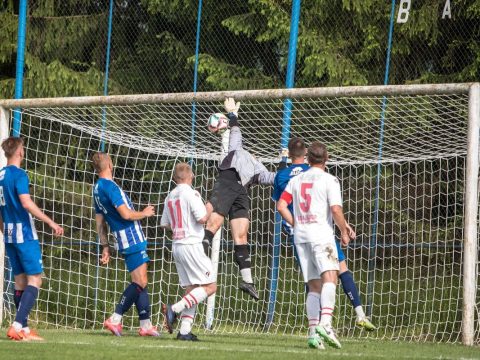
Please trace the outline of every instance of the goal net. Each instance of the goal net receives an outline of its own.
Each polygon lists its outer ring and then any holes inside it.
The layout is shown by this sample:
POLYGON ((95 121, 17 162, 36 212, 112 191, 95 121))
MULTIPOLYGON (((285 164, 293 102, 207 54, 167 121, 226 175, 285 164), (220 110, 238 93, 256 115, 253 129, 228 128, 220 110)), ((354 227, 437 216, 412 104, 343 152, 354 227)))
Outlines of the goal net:
MULTIPOLYGON (((341 183, 346 217, 357 233, 357 238, 345 250, 348 265, 359 289, 364 307, 378 328, 371 336, 387 339, 453 341, 461 340, 466 203, 467 132, 469 123, 469 97, 467 85, 448 91, 422 91, 416 94, 415 87, 389 87, 385 95, 379 90, 311 89, 289 93, 292 105, 289 135, 304 138, 308 144, 318 139, 329 147, 328 171, 338 177, 341 183)), ((45 280, 32 319, 40 327, 97 329, 111 312, 130 278, 117 252, 108 266, 99 266, 99 247, 95 230, 92 187, 96 179, 90 159, 102 146, 114 158, 114 180, 128 193, 137 209, 153 203, 157 216, 142 221, 151 260, 148 270, 153 322, 162 324, 161 304, 174 302, 182 292, 172 257, 170 235, 159 226, 164 198, 173 187, 172 170, 177 161, 191 162, 196 176, 194 183, 204 200, 208 199, 215 180, 220 151, 220 138, 206 131, 206 119, 213 113, 223 111, 223 93, 197 94, 193 103, 193 94, 96 98, 38 100, 4 112, 12 119, 15 111, 21 115, 21 135, 26 141, 25 167, 31 179, 31 193, 36 203, 66 229, 62 239, 53 238, 48 228, 37 222, 44 262, 45 280)), ((218 258, 218 291, 212 308, 214 318, 208 319, 206 305, 199 307, 195 326, 211 325, 209 331, 224 333, 268 332, 279 334, 305 334, 307 322, 304 309, 305 287, 290 243, 279 230, 270 186, 254 186, 249 191, 251 198, 251 224, 249 234, 254 276, 261 300, 256 303, 238 289, 240 277, 233 255, 233 246, 227 221, 221 231, 218 258)), ((273 171, 278 166, 280 145, 287 130, 284 126, 286 91, 228 93, 242 100, 239 116, 245 147, 273 171)), ((355 325, 355 312, 339 286, 334 323, 341 337, 365 336, 355 325)), ((3 321, 12 321, 15 311, 13 300, 13 278, 7 259, 5 263, 3 321)), ((123 320, 128 329, 139 325, 134 308, 123 320)), ((480 342, 478 322, 474 341, 480 342)), ((479 299, 477 294, 474 306, 478 309, 479 299)))

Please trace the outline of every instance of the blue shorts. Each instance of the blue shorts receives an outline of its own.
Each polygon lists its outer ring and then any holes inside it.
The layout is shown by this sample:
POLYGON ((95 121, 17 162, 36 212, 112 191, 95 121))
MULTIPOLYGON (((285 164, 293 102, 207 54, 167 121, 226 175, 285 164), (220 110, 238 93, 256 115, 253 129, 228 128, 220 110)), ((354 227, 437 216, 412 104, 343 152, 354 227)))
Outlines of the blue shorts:
POLYGON ((336 239, 336 244, 338 256, 338 261, 341 262, 345 260, 346 260, 345 254, 344 253, 342 249, 339 241, 337 240, 336 239))
POLYGON ((125 260, 126 266, 130 273, 143 264, 149 262, 150 260, 146 251, 147 243, 145 240, 144 242, 137 244, 125 249, 120 251, 125 260))
POLYGON ((5 247, 14 276, 21 274, 32 275, 41 274, 43 271, 41 250, 38 240, 30 240, 23 243, 5 243, 5 247))

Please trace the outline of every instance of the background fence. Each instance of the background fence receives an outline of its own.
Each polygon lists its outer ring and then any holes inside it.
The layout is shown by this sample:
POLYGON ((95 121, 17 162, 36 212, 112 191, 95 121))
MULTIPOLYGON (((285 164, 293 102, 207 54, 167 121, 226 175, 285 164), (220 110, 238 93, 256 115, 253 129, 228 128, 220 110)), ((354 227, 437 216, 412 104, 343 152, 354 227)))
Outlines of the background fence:
MULTIPOLYGON (((195 0, 29 0, 27 10, 24 97, 103 95, 108 66, 108 94, 186 92, 194 90, 196 44, 198 35, 198 91, 255 89, 284 87, 285 82, 289 40, 292 0, 223 0, 209 1, 195 0), (111 38, 108 42, 110 11, 111 15, 111 38)), ((296 70, 296 86, 304 87, 384 84, 392 1, 376 0, 353 1, 349 0, 301 0, 296 70)), ((395 0, 389 84, 457 82, 477 81, 480 74, 480 3, 473 0, 395 0)), ((16 59, 19 1, 2 0, 0 6, 0 97, 13 98, 16 59)))

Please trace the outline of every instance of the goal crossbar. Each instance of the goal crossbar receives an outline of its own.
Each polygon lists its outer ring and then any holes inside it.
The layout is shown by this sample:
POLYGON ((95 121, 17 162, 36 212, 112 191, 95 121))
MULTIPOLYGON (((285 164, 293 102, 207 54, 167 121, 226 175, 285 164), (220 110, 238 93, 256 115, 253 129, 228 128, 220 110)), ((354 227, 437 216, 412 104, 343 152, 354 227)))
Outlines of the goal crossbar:
POLYGON ((187 93, 151 94, 72 97, 44 98, 28 99, 0 100, 0 106, 7 109, 18 108, 29 108, 85 106, 120 105, 147 104, 223 101, 227 97, 233 97, 237 100, 259 100, 270 99, 303 98, 335 97, 346 96, 386 96, 409 95, 432 95, 467 94, 474 83, 461 83, 457 84, 435 84, 401 85, 363 86, 341 87, 307 88, 227 91, 187 93))

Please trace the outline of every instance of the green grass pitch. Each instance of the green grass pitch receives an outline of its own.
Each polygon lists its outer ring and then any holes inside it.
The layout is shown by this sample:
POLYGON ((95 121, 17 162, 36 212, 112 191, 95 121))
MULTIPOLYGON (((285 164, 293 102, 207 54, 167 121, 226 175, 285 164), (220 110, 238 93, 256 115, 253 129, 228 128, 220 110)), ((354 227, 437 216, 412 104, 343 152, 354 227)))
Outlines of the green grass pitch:
MULTIPOLYGON (((383 341, 378 341, 367 339, 342 339, 343 348, 339 350, 331 348, 322 351, 306 348, 306 339, 298 336, 264 335, 225 335, 199 334, 200 341, 195 343, 176 341, 173 335, 163 333, 160 338, 141 338, 134 332, 126 332, 122 338, 114 337, 107 332, 93 331, 58 330, 44 330, 40 332, 45 338, 46 342, 15 342, 8 340, 4 336, 0 337, 0 359, 46 359, 50 360, 59 359, 84 360, 89 359, 137 359, 141 360, 158 359, 212 360, 225 359, 231 360, 240 359, 277 360, 310 359, 314 356, 322 360, 347 358, 358 359, 480 359, 480 347, 465 347, 461 345, 383 341)), ((1 328, 2 334, 7 330, 1 328)))

